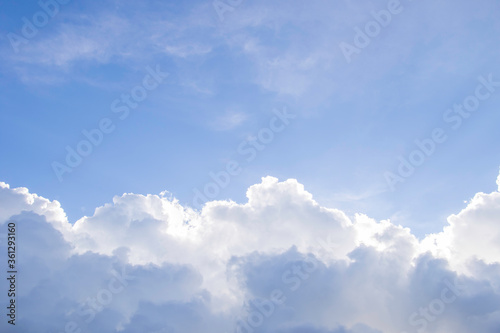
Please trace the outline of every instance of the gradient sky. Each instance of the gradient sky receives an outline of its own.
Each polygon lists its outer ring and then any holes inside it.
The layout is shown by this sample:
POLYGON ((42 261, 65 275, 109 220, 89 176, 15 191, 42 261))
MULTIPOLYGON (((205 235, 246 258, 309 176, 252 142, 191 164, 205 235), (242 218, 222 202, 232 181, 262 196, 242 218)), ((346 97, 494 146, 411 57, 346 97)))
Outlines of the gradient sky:
POLYGON ((1 332, 72 333, 101 332, 126 333, 498 333, 500 329, 500 158, 496 147, 500 138, 500 2, 495 0, 277 1, 214 0, 204 1, 105 1, 45 0, 38 1, 0 1, 0 270, 10 278, 0 278, 1 332), (13 243, 16 247, 14 265, 6 259, 13 243), (16 326, 8 320, 16 303, 16 326), (5 294, 15 286, 16 296, 5 294))
POLYGON ((245 203, 245 190, 268 174, 283 180, 294 178, 304 184, 320 204, 343 209, 348 214, 360 212, 409 227, 420 237, 442 229, 446 216, 456 211, 478 191, 493 191, 500 160, 493 145, 500 139, 500 89, 492 93, 455 131, 443 118, 445 111, 474 93, 480 76, 500 81, 500 4, 496 1, 401 1, 398 10, 370 41, 347 61, 340 43, 354 44, 357 31, 373 20, 373 11, 387 10, 391 1, 307 1, 245 1, 219 15, 211 1, 140 1, 67 2, 28 39, 13 46, 11 32, 21 37, 25 17, 31 22, 41 7, 35 2, 1 2, 0 123, 1 180, 15 187, 26 186, 33 192, 61 202, 72 223, 122 193, 157 194, 166 190, 186 205, 193 205, 194 189, 202 189, 211 180, 209 173, 224 170, 229 159, 241 162, 242 171, 212 199, 229 199, 245 203), (387 172, 397 173, 400 155, 407 158, 417 147, 414 141, 430 138, 434 128, 442 128, 448 136, 412 175, 390 191, 383 175, 387 172), (104 117, 112 120, 114 128, 81 164, 58 180, 52 166, 54 161, 64 163, 67 146, 74 148, 85 138, 81 131, 96 129, 104 117), (297 116, 249 163, 237 148, 268 125, 275 111, 285 109, 297 116), (169 74, 123 121, 112 109, 112 103, 142 83, 149 65, 169 74))

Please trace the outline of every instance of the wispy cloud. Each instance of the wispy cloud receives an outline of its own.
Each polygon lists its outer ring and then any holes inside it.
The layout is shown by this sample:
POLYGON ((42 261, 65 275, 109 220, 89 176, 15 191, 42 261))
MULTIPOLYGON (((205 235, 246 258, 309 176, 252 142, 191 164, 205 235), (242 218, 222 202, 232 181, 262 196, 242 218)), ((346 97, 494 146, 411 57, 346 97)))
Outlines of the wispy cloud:
POLYGON ((225 131, 232 130, 243 124, 248 118, 247 114, 241 111, 238 111, 233 109, 229 109, 221 115, 216 117, 217 118, 210 123, 210 127, 215 130, 220 131, 225 131))

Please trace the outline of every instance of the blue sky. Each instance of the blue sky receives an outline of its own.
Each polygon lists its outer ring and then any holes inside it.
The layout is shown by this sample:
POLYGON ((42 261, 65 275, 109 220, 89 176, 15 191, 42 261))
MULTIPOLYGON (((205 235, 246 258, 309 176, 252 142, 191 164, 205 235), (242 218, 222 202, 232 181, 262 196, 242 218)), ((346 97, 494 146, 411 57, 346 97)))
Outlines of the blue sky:
POLYGON ((121 193, 157 193, 168 191, 185 204, 192 205, 195 187, 202 190, 211 179, 208 173, 222 171, 230 158, 244 163, 242 171, 213 199, 229 199, 245 203, 245 190, 268 174, 283 180, 295 178, 305 185, 319 203, 344 210, 349 214, 362 212, 379 219, 390 218, 396 223, 411 227, 419 237, 442 229, 445 217, 458 209, 478 191, 493 191, 500 160, 493 148, 499 137, 500 90, 492 94, 456 131, 442 119, 445 111, 474 92, 480 76, 500 79, 498 2, 484 0, 480 5, 466 1, 402 1, 388 23, 348 62, 339 45, 343 42, 353 45, 357 27, 363 30, 373 18, 372 11, 387 10, 391 1, 283 2, 245 1, 219 16, 211 1, 79 2, 60 4, 59 11, 15 52, 7 33, 22 35, 23 17, 30 19, 42 8, 35 2, 6 2, 2 3, 0 86, 2 179, 13 186, 25 186, 36 193, 61 202, 72 223, 121 193), (400 156, 407 157, 416 147, 414 141, 429 138, 434 127, 444 128, 448 137, 404 183, 398 183, 394 191, 388 191, 384 173, 397 171, 400 156), (81 131, 96 129, 101 119, 110 118, 115 127, 83 162, 59 181, 51 166, 54 161, 64 163, 67 145, 74 149, 84 137, 81 131), (236 147, 266 127, 276 110, 286 109, 297 117, 248 163, 236 147), (169 74, 123 121, 110 109, 113 101, 143 82, 148 66, 169 74))
POLYGON ((0 303, 2 332, 229 333, 470 333, 498 333, 500 325, 500 158, 496 148, 500 138, 500 1, 428 0, 249 1, 245 0, 173 1, 106 1, 42 0, 1 2, 0 23, 0 267, 10 277, 0 279, 0 303))

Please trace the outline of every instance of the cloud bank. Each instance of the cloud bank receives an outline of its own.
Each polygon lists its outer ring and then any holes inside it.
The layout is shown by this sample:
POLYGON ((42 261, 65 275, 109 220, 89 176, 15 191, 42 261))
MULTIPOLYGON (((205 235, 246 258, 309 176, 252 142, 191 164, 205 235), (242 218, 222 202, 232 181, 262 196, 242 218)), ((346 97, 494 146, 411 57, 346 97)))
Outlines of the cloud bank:
MULTIPOLYGON (((500 243, 500 192, 476 194, 462 211, 448 218, 448 224, 441 233, 429 235, 419 241, 408 228, 392 224, 389 220, 376 221, 361 213, 351 217, 336 209, 320 206, 298 181, 291 179, 281 182, 272 177, 263 177, 262 182, 247 189, 247 203, 240 204, 230 201, 207 202, 200 211, 185 207, 165 192, 158 195, 123 194, 73 224, 69 223, 61 204, 31 193, 25 188, 12 188, 0 182, 1 253, 7 253, 6 236, 9 222, 15 222, 17 229, 17 315, 15 327, 2 320, 2 332, 238 332, 323 333, 498 332, 500 328, 500 243)), ((2 278, 1 291, 9 290, 8 281, 2 278)))

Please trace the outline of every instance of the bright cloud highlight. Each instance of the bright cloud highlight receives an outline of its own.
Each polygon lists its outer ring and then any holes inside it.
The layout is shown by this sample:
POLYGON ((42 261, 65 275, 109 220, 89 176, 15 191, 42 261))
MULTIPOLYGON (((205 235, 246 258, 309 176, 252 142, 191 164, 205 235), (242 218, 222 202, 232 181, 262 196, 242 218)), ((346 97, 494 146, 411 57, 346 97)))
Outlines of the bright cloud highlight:
MULTIPOLYGON (((339 210, 320 206, 298 181, 291 179, 281 182, 272 177, 264 177, 261 183, 249 187, 244 205, 229 201, 210 201, 199 211, 183 206, 165 192, 158 195, 123 194, 71 225, 59 203, 30 193, 26 188, 11 188, 3 182, 0 187, 0 221, 4 232, 9 222, 15 222, 18 230, 18 313, 16 328, 28 332, 246 332, 348 332, 352 333, 451 332, 497 332, 500 325, 500 235, 497 224, 500 211, 500 192, 478 193, 461 212, 448 218, 449 225, 441 232, 419 240, 408 229, 393 224, 388 220, 378 222, 361 213, 351 217, 339 210)), ((3 279, 0 287, 6 291, 8 281, 3 279)), ((5 236, 2 236, 2 252, 6 252, 5 236)))

